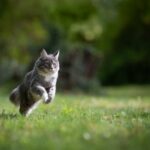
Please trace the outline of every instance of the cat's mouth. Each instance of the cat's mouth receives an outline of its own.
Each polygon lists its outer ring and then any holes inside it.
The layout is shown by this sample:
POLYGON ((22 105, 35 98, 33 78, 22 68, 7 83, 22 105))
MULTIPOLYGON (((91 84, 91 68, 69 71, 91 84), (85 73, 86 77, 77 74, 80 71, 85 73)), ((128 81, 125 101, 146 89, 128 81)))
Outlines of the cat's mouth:
POLYGON ((52 71, 56 70, 53 68, 48 69, 51 71, 52 71))
POLYGON ((47 73, 52 73, 56 71, 56 69, 54 68, 50 68, 52 69, 44 69, 44 72, 47 73))
POLYGON ((39 69, 37 70, 43 74, 47 74, 54 73, 57 71, 57 68, 41 68, 43 69, 39 69))

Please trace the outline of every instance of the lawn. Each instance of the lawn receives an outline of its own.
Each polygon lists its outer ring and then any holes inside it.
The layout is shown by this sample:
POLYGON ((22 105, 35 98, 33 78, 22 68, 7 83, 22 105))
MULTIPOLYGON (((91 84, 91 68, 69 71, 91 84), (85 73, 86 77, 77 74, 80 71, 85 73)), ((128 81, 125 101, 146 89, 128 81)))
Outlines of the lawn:
POLYGON ((27 118, 20 116, 17 109, 8 101, 8 95, 1 91, 0 102, 0 150, 6 150, 4 149, 15 150, 19 149, 22 150, 39 150, 41 149, 45 150, 49 149, 54 150, 90 150, 138 150, 146 150, 150 149, 150 87, 120 87, 116 88, 105 88, 100 96, 96 95, 74 94, 67 94, 61 93, 57 94, 55 101, 49 105, 41 105, 27 118))

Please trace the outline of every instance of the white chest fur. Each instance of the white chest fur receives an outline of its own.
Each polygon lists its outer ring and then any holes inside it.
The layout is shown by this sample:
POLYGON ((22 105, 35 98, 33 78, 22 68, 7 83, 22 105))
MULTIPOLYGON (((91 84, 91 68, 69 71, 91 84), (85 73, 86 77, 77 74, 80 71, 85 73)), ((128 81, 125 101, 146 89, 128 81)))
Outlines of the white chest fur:
POLYGON ((53 73, 55 74, 50 74, 44 75, 44 80, 47 82, 51 82, 51 84, 55 85, 58 77, 58 73, 53 73))

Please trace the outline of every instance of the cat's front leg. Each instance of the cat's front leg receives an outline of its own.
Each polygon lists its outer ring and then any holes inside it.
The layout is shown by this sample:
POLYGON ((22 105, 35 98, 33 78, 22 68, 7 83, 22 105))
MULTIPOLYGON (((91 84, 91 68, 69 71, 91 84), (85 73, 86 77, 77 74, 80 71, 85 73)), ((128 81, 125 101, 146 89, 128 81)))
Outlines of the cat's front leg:
POLYGON ((43 100, 45 103, 48 99, 48 95, 44 87, 43 87, 39 85, 35 86, 31 87, 31 88, 30 92, 33 98, 38 101, 39 100, 43 100))
POLYGON ((55 86, 51 87, 48 91, 48 100, 46 101, 46 105, 47 104, 53 101, 55 96, 56 91, 56 87, 55 86))

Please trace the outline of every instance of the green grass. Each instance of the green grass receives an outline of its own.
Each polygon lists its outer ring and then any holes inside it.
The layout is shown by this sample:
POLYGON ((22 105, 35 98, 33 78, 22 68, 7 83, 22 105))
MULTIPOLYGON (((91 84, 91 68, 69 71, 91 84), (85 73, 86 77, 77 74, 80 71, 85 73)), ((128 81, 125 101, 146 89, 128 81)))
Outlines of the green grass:
POLYGON ((75 150, 86 149, 96 150, 94 149, 103 150, 143 150, 150 149, 150 96, 149 92, 144 92, 148 88, 137 88, 134 87, 130 88, 113 88, 105 89, 104 96, 96 96, 80 94, 57 94, 55 101, 49 105, 40 105, 33 113, 30 117, 26 118, 23 117, 18 114, 18 110, 8 101, 8 95, 1 94, 0 101, 0 150, 6 150, 4 149, 15 150, 19 149, 24 150, 33 149, 38 150, 42 149, 44 150, 49 149, 56 150, 54 149, 62 150, 75 150))

